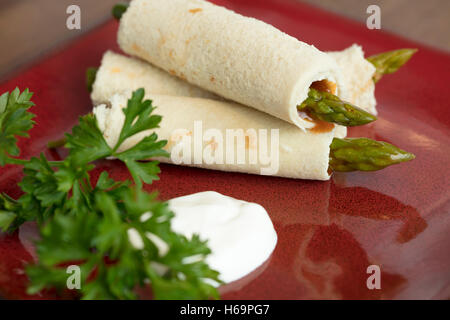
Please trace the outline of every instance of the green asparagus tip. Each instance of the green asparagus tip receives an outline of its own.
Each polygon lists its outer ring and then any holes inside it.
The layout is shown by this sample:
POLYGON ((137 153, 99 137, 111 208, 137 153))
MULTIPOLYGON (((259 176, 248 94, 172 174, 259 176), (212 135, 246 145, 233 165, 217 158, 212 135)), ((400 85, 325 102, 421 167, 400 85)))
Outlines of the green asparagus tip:
POLYGON ((392 165, 408 161, 415 159, 415 155, 390 144, 385 142, 372 140, 367 138, 348 138, 344 139, 334 138, 330 148, 330 160, 329 164, 332 171, 339 172, 362 171, 375 171, 380 170, 392 165))
POLYGON ((95 83, 96 77, 98 70, 98 68, 92 67, 91 67, 86 70, 86 82, 87 88, 89 92, 92 92, 93 88, 93 84, 95 83))
POLYGON ((406 64, 419 49, 400 49, 398 50, 390 51, 372 56, 366 59, 370 62, 376 67, 376 72, 373 78, 375 83, 379 81, 385 74, 391 74, 399 70, 402 66, 406 64))
POLYGON ((115 5, 112 10, 112 14, 115 19, 120 20, 122 16, 127 10, 129 6, 129 3, 123 2, 122 2, 115 5))
POLYGON ((356 106, 341 100, 340 98, 328 92, 315 90, 317 89, 309 88, 308 98, 298 107, 298 111, 304 111, 313 118, 324 121, 334 123, 348 127, 353 126, 361 126, 377 120, 377 117, 356 106))

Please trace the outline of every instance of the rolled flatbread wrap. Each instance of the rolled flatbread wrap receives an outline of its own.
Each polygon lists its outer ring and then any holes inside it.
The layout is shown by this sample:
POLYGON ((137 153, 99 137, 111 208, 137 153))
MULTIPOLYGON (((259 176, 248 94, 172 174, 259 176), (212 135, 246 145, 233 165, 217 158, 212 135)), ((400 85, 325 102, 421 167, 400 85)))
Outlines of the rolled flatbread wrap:
MULTIPOLYGON (((192 85, 165 72, 139 59, 128 57, 108 51, 104 55, 94 83, 91 98, 95 106, 96 105, 107 102, 114 94, 120 94, 130 96, 132 92, 140 88, 144 88, 146 92, 151 94, 205 98, 222 101, 222 98, 207 91, 192 85)), ((347 134, 347 128, 342 126, 336 126, 335 137, 344 138, 347 134)))
POLYGON ((95 105, 105 102, 115 94, 127 94, 140 88, 144 88, 149 93, 164 95, 182 96, 204 98, 219 100, 222 99, 214 94, 190 84, 176 77, 172 76, 166 72, 150 64, 138 59, 128 57, 109 51, 107 51, 104 55, 94 83, 91 98, 95 105))
MULTIPOLYGON (((164 95, 182 96, 204 98, 216 100, 222 100, 224 99, 210 92, 188 83, 142 60, 125 56, 108 50, 103 56, 99 70, 98 70, 91 97, 95 104, 99 104, 105 101, 113 95, 117 93, 127 93, 143 87, 148 93, 164 95)), ((364 54, 361 47, 356 44, 342 51, 329 52, 343 70, 345 86, 348 88, 346 97, 342 99, 357 105, 366 111, 376 114, 376 102, 374 94, 375 86, 371 80, 375 72, 375 67, 364 58, 364 54)))
POLYGON ((342 95, 346 91, 340 68, 332 57, 305 43, 300 41, 261 21, 243 16, 226 9, 201 0, 133 0, 121 19, 118 35, 118 42, 124 52, 142 59, 190 83, 223 97, 254 108, 296 125, 302 129, 313 129, 316 123, 303 119, 307 116, 298 113, 297 106, 306 100, 311 83, 325 79, 336 86, 337 95, 342 95))
MULTIPOLYGON (((330 145, 334 136, 335 127, 322 133, 304 132, 293 125, 262 112, 234 103, 207 99, 154 95, 147 95, 157 107, 155 113, 163 117, 160 127, 155 130, 159 138, 169 141, 166 150, 171 154, 171 158, 156 159, 165 162, 216 170, 278 176, 290 178, 328 180, 330 176, 328 172, 330 145)), ((123 108, 127 106, 127 97, 122 95, 114 95, 107 104, 98 105, 93 111, 97 118, 99 127, 110 147, 115 146, 120 132, 116 129, 122 127, 124 120, 123 108)), ((144 132, 125 141, 119 151, 133 147, 145 136, 152 132, 144 132)))

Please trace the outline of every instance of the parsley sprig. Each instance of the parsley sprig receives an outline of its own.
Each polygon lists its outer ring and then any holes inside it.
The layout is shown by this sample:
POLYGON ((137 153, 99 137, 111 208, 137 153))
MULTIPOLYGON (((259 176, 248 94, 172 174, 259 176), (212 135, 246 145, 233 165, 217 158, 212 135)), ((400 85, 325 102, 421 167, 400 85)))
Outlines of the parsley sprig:
POLYGON ((17 156, 20 154, 20 150, 17 144, 17 137, 29 137, 28 132, 34 124, 33 119, 35 115, 29 112, 28 109, 34 105, 30 100, 33 94, 27 89, 21 93, 17 87, 12 93, 7 92, 0 96, 0 166, 3 166, 8 163, 16 163, 19 161, 10 156, 17 156))
POLYGON ((41 238, 37 243, 38 264, 27 266, 27 273, 30 279, 29 294, 37 293, 46 288, 65 289, 68 276, 65 266, 73 264, 78 265, 81 271, 81 282, 80 297, 84 299, 137 299, 136 288, 149 284, 155 299, 199 299, 218 298, 217 290, 210 285, 210 281, 219 282, 218 273, 210 269, 205 260, 211 252, 206 243, 196 235, 189 239, 171 230, 171 220, 174 216, 167 203, 158 201, 156 193, 149 194, 142 189, 143 183, 149 184, 158 178, 160 171, 157 161, 140 162, 147 159, 169 155, 163 149, 167 141, 160 141, 154 132, 148 135, 132 148, 124 151, 118 151, 125 140, 141 132, 149 132, 159 126, 162 117, 152 114, 155 109, 150 100, 144 100, 145 93, 143 89, 135 91, 124 110, 125 120, 117 144, 111 148, 106 142, 92 113, 79 118, 79 122, 66 137, 66 146, 70 154, 62 161, 48 161, 44 155, 26 160, 17 158, 20 154, 16 137, 28 137, 28 132, 33 126, 33 115, 27 110, 34 105, 31 101, 32 93, 15 89, 11 94, 6 93, 0 97, 0 165, 13 164, 23 165, 24 176, 19 185, 24 194, 18 199, 14 199, 5 194, 0 194, 0 229, 7 232, 13 232, 26 221, 37 221, 41 238), (95 162, 110 157, 117 158, 125 164, 134 180, 116 181, 103 171, 94 185, 89 174, 95 167, 95 162), (166 250, 160 248, 162 242, 166 250))

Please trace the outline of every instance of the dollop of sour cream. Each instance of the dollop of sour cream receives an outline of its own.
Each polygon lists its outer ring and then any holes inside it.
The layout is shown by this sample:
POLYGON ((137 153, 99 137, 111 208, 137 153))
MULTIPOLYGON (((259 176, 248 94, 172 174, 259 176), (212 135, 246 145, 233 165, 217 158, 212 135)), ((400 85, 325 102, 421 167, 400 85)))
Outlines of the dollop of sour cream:
POLYGON ((216 192, 209 191, 176 198, 169 201, 169 206, 175 215, 172 221, 172 226, 175 232, 182 234, 189 238, 194 234, 198 234, 202 240, 208 240, 208 245, 212 252, 206 260, 210 267, 220 273, 220 279, 226 283, 240 279, 259 267, 270 257, 276 246, 277 236, 271 220, 265 209, 259 204, 246 202, 229 197, 216 192))

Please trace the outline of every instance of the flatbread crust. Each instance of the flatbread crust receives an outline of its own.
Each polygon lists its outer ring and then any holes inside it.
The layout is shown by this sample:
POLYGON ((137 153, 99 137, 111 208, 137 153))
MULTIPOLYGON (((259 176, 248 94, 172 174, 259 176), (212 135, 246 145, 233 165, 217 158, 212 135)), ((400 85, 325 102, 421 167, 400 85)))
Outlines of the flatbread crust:
POLYGON ((190 84, 176 77, 172 76, 166 72, 148 63, 138 59, 124 56, 108 50, 104 55, 99 69, 96 76, 96 80, 93 85, 93 90, 91 96, 92 101, 96 104, 102 103, 106 101, 115 94, 120 93, 128 93, 136 90, 140 88, 145 88, 146 92, 163 95, 183 96, 222 100, 214 94, 190 84))

